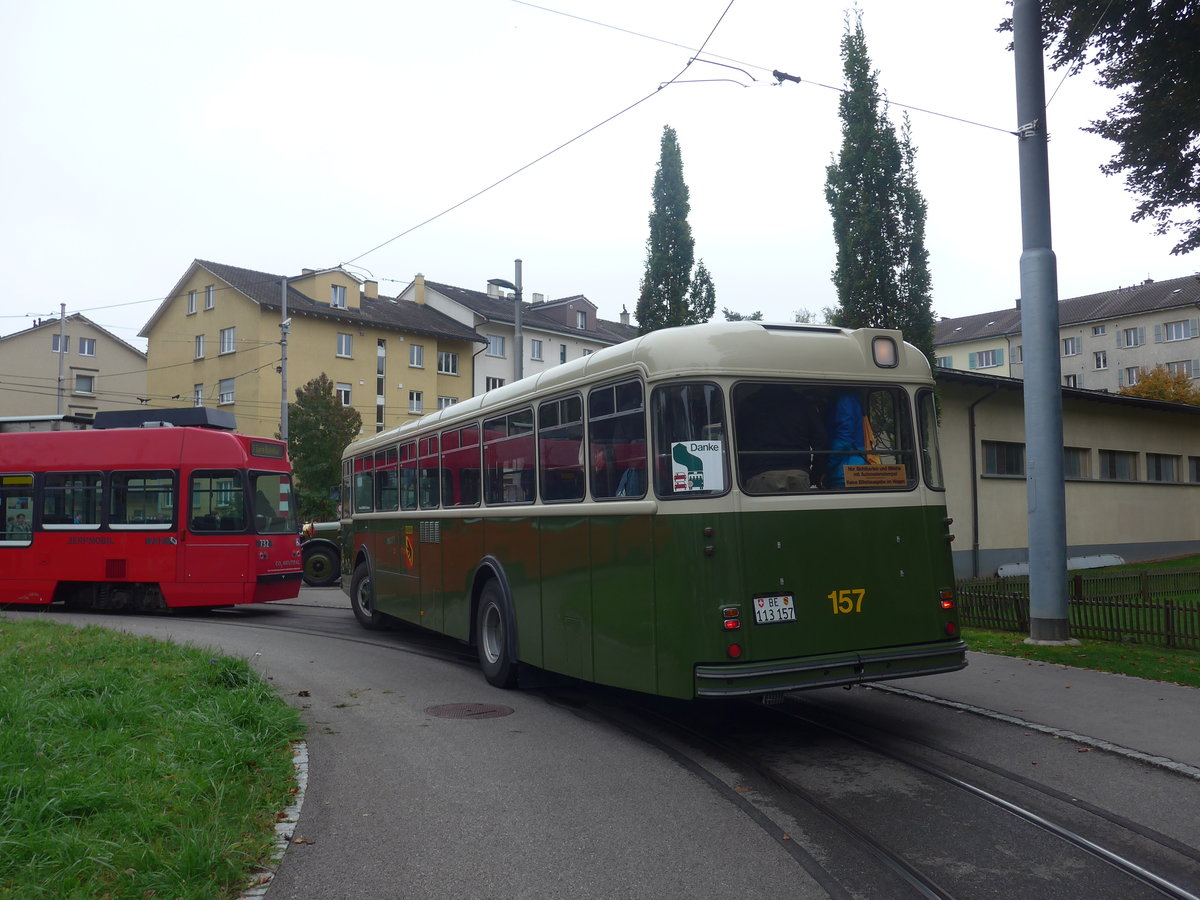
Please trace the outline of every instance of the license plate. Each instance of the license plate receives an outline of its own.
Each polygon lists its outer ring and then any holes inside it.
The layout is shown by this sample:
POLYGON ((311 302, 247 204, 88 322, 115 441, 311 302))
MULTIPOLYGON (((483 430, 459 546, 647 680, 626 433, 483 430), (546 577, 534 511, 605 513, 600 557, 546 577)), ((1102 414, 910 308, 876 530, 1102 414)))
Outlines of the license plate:
POLYGON ((760 596, 753 599, 756 624, 771 624, 784 622, 795 621, 796 617, 794 599, 791 595, 760 596))

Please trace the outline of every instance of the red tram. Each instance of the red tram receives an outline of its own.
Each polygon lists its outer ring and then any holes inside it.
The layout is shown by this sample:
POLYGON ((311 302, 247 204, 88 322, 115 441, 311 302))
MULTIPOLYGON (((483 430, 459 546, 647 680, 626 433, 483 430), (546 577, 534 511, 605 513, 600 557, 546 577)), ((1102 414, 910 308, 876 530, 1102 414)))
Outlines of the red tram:
POLYGON ((98 412, 93 429, 51 432, 0 433, 0 604, 48 604, 58 600, 68 605, 107 609, 150 609, 221 606, 296 598, 301 584, 301 554, 292 499, 290 470, 284 442, 233 433, 234 416, 222 410, 194 409, 98 412))

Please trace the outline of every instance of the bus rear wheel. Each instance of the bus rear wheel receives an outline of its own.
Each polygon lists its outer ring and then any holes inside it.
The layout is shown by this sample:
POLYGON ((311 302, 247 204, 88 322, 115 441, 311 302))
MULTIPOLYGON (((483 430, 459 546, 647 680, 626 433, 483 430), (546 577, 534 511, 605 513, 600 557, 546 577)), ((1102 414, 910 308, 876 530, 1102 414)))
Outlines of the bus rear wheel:
POLYGON ((517 662, 511 651, 509 637, 513 627, 512 619, 499 583, 493 579, 486 584, 480 598, 477 614, 477 649, 481 667, 488 682, 496 687, 509 688, 515 686, 517 678, 517 662))
POLYGON ((351 604, 353 613, 360 624, 366 629, 379 630, 387 627, 389 617, 375 609, 375 598, 373 580, 367 563, 360 563, 354 570, 351 589, 351 604))

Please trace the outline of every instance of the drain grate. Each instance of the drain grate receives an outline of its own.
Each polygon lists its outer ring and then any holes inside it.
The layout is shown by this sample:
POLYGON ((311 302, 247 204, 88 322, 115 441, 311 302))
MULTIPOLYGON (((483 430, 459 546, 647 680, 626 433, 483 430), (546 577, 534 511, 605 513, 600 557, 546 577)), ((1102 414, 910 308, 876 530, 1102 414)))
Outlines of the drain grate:
POLYGON ((424 713, 437 717, 453 719, 479 719, 503 717, 513 714, 514 710, 508 706, 482 703, 455 703, 426 707, 424 713))

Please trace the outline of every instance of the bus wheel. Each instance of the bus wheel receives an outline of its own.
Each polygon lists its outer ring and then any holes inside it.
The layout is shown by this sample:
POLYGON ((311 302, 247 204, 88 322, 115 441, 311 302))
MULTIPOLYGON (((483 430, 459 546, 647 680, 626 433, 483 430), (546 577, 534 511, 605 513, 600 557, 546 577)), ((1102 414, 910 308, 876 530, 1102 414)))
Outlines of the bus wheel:
POLYGON ((303 580, 307 586, 322 587, 332 584, 338 576, 338 561, 336 553, 328 547, 315 546, 310 549, 306 548, 303 552, 303 580))
POLYGON ((488 682, 496 687, 509 688, 515 686, 517 677, 517 663, 510 650, 509 634, 512 624, 499 582, 492 578, 484 587, 479 603, 477 617, 477 649, 482 670, 488 682))
POLYGON ((375 599, 373 581, 370 574, 369 566, 365 563, 361 563, 354 571, 351 590, 351 604, 354 615, 360 624, 365 628, 375 630, 384 629, 387 625, 388 616, 377 611, 374 605, 375 599))

